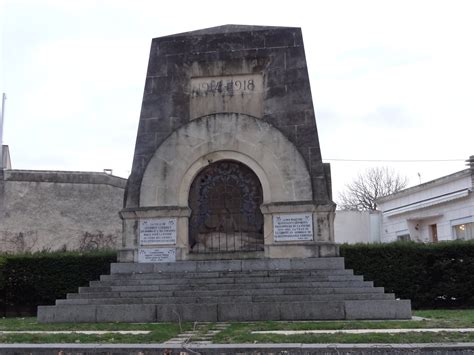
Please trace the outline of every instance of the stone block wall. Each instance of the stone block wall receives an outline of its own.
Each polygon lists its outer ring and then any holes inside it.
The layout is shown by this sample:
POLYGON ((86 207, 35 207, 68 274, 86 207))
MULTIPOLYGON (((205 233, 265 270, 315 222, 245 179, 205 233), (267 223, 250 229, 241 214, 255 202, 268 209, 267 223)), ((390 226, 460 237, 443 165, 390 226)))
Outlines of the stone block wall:
MULTIPOLYGON (((132 171, 129 182, 126 207, 139 207, 141 180, 147 165, 155 151, 172 132, 187 124, 193 119, 193 90, 190 84, 194 78, 210 78, 231 75, 262 75, 263 88, 262 107, 243 107, 250 112, 238 112, 251 115, 271 124, 283 133, 296 147, 304 159, 311 177, 313 193, 305 199, 321 204, 331 203, 330 170, 322 162, 301 30, 300 28, 247 26, 228 25, 219 27, 162 37, 153 39, 151 48, 132 171)), ((225 112, 236 112, 233 107, 226 107, 225 112)))
POLYGON ((118 211, 122 208, 126 179, 102 173, 87 172, 10 170, 0 170, 0 251, 17 252, 29 252, 45 250, 87 250, 99 248, 117 248, 120 241, 122 226, 118 211))

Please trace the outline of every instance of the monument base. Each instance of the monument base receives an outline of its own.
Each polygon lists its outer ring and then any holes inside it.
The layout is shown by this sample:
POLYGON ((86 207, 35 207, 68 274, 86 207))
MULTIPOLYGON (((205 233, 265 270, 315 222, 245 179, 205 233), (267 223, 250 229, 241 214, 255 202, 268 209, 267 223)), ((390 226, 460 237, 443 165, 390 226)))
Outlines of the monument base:
MULTIPOLYGON (((225 253, 220 253, 216 252, 210 253, 189 253, 183 248, 176 248, 176 258, 181 261, 194 260, 218 260, 241 259, 262 259, 269 258, 273 259, 284 258, 305 258, 328 257, 335 257, 339 256, 339 246, 331 242, 301 242, 292 244, 287 243, 279 245, 277 244, 264 245, 264 251, 225 253)), ((138 260, 138 249, 122 249, 118 251, 118 261, 122 263, 132 263, 138 260)))
POLYGON ((80 287, 78 294, 68 294, 66 300, 57 300, 55 306, 38 306, 38 321, 44 323, 67 322, 159 322, 200 321, 215 322, 226 321, 296 320, 392 319, 411 319, 410 300, 396 300, 394 294, 386 294, 383 289, 344 268, 344 260, 340 257, 302 259, 257 259, 180 261, 173 263, 115 263, 111 265, 111 274, 101 276, 100 281, 92 281, 89 287, 80 287))
POLYGON ((302 242, 295 244, 285 244, 281 245, 273 244, 265 246, 265 257, 270 258, 304 258, 327 257, 334 257, 339 256, 339 248, 337 244, 330 242, 302 242))
POLYGON ((246 238, 245 225, 240 228, 233 227, 232 231, 221 230, 206 234, 204 240, 189 237, 190 211, 188 207, 171 206, 163 207, 145 207, 124 209, 120 212, 124 227, 124 246, 118 253, 118 262, 164 262, 194 260, 211 260, 261 258, 298 258, 335 257, 339 256, 339 249, 333 238, 333 225, 335 205, 331 204, 318 204, 313 201, 296 201, 298 202, 265 204, 261 206, 263 221, 263 231, 260 237, 245 244, 246 238), (168 224, 173 224, 173 229, 169 228, 168 224))

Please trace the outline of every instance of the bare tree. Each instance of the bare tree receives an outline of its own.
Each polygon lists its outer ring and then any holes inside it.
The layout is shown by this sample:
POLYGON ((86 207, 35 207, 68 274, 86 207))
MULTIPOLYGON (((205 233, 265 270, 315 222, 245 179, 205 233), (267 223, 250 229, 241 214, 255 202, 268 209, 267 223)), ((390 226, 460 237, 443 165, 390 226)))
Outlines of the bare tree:
POLYGON ((379 198, 399 191, 403 189, 407 186, 408 182, 407 178, 402 176, 392 169, 385 167, 376 167, 368 169, 363 173, 359 174, 357 178, 352 182, 346 185, 345 190, 339 194, 339 208, 343 210, 355 210, 359 211, 368 210, 376 210, 377 206, 376 201, 379 198))

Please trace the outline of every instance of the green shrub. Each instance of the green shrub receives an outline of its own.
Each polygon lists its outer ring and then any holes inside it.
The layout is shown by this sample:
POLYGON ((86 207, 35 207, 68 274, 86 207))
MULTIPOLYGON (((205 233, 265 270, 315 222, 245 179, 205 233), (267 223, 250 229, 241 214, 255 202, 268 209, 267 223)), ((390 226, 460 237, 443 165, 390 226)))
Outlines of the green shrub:
POLYGON ((110 273, 109 264, 116 261, 116 252, 94 252, 89 253, 69 252, 41 253, 14 255, 0 255, 0 305, 4 315, 29 314, 35 311, 38 305, 54 304, 56 299, 65 298, 66 293, 77 292, 78 286, 87 286, 89 281, 97 279, 102 274, 110 273))
MULTIPOLYGON (((376 286, 383 286, 387 292, 395 293, 398 298, 411 299, 413 308, 418 309, 429 308, 474 307, 474 242, 446 242, 435 244, 426 244, 398 242, 387 244, 373 244, 341 245, 341 256, 345 257, 346 267, 353 269, 356 274, 364 275, 365 279, 374 281, 376 286)), ((89 281, 98 279, 100 275, 109 273, 109 264, 116 261, 116 251, 83 253, 75 252, 40 253, 16 255, 0 255, 0 315, 35 314, 37 305, 54 304, 56 299, 65 298, 66 294, 77 292, 78 286, 87 286, 89 281)))
POLYGON ((410 242, 401 242, 386 244, 371 244, 341 245, 341 256, 345 257, 346 268, 352 268, 356 274, 364 275, 365 280, 373 280, 376 286, 383 286, 387 292, 393 292, 398 298, 411 299, 413 309, 430 308, 474 307, 474 242, 453 241, 434 244, 425 244, 410 242))

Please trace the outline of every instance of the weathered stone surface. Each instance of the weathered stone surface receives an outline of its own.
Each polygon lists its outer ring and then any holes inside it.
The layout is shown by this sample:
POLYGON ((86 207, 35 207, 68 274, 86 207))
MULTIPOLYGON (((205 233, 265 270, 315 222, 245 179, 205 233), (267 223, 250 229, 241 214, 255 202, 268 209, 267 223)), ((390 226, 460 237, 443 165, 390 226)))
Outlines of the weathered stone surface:
POLYGON ((249 271, 266 270, 270 270, 291 269, 291 263, 290 259, 270 259, 266 260, 242 260, 242 271, 249 271))
POLYGON ((37 313, 41 322, 95 321, 149 322, 154 321, 235 321, 270 320, 348 319, 406 319, 411 317, 410 302, 395 300, 394 294, 385 294, 382 287, 373 287, 373 283, 353 274, 351 270, 344 270, 343 258, 310 258, 306 259, 238 260, 216 261, 186 261, 164 264, 114 264, 112 274, 91 283, 90 287, 81 287, 79 294, 67 294, 67 300, 58 300, 56 306, 40 307, 37 313))
POLYGON ((348 301, 345 301, 345 310, 347 319, 407 319, 411 318, 411 304, 410 300, 352 300, 348 301))
POLYGON ((214 261, 203 261, 195 262, 197 271, 202 271, 200 272, 206 271, 210 272, 217 271, 240 271, 242 268, 242 260, 223 260, 218 262, 214 261))
POLYGON ((273 319, 280 319, 280 310, 277 304, 271 303, 221 303, 218 307, 218 317, 219 321, 257 321, 273 319))
POLYGON ((121 244, 121 234, 122 224, 117 212, 123 207, 123 196, 126 183, 125 179, 103 173, 62 171, 2 170, 0 177, 0 250, 4 252, 33 252, 43 250, 58 250, 64 248, 69 250, 86 249, 96 246, 114 248, 121 244))
POLYGON ((345 319, 344 306, 344 301, 306 302, 300 302, 292 301, 294 302, 280 303, 280 313, 281 311, 280 320, 302 320, 323 319, 328 320, 345 319))
POLYGON ((45 306, 39 306, 38 309, 37 316, 38 322, 45 323, 73 323, 96 322, 96 313, 97 305, 89 305, 69 304, 67 305, 45 306))
MULTIPOLYGON (((154 152, 172 131, 188 123, 194 112, 200 112, 204 115, 213 113, 213 103, 205 110, 193 111, 193 93, 189 83, 196 78, 216 78, 230 76, 243 79, 251 75, 259 75, 264 77, 262 90, 265 94, 261 101, 262 108, 244 112, 238 110, 249 109, 248 105, 231 105, 229 110, 216 108, 214 112, 220 111, 249 113, 270 123, 286 134, 292 143, 300 150, 319 147, 302 37, 300 28, 295 28, 229 25, 214 28, 156 38, 152 42, 143 103, 139 127, 139 133, 127 200, 127 207, 139 206, 141 179, 145 170, 142 160, 149 161, 154 152), (292 122, 293 117, 298 118, 293 122, 294 128, 290 129, 287 123, 292 122), (150 135, 157 132, 164 133, 159 135, 150 135), (314 118, 306 120, 305 115, 314 118), (151 117, 154 121, 148 122, 151 117)), ((312 185, 313 193, 308 199, 318 196, 330 202, 328 187, 324 184, 312 185)), ((310 161, 306 161, 312 177, 314 169, 310 161)), ((318 165, 322 164, 319 156, 318 165)))
POLYGON ((331 274, 335 271, 344 271, 344 259, 340 257, 328 257, 324 258, 292 259, 289 258, 264 260, 266 259, 240 260, 222 260, 218 262, 214 261, 182 261, 174 263, 139 264, 137 263, 115 263, 111 264, 111 274, 137 274, 156 273, 173 272, 177 273, 196 272, 206 272, 206 275, 221 275, 214 272, 241 271, 252 271, 252 275, 259 275, 254 272, 260 270, 270 271, 287 270, 313 270, 317 273, 327 270, 331 270, 331 274))
MULTIPOLYGON (((252 238, 236 245, 241 249, 252 240, 259 240, 252 255, 238 255, 238 259, 251 258, 277 258, 338 256, 338 248, 334 245, 333 224, 335 206, 330 197, 330 170, 323 167, 301 32, 299 28, 228 25, 153 39, 132 169, 125 197, 123 250, 119 254, 119 262, 149 262, 153 260, 138 257, 136 227, 137 221, 144 217, 137 211, 145 207, 178 209, 190 207, 190 196, 198 200, 194 191, 205 191, 199 188, 200 174, 209 167, 230 161, 250 169, 261 186, 263 222, 263 228, 255 226, 252 238), (286 204, 281 213, 288 214, 298 207, 301 213, 312 213, 314 222, 312 229, 305 234, 306 244, 298 244, 301 239, 275 240, 272 219, 273 212, 266 205, 286 204)), ((211 254, 197 253, 207 239, 212 240, 213 228, 203 231, 193 228, 196 215, 204 212, 194 206, 192 214, 178 219, 177 243, 167 245, 177 260, 230 259, 225 253, 211 254)), ((234 227, 222 232, 232 235, 242 231, 234 227)), ((258 207, 245 213, 256 215, 260 213, 258 207)))
POLYGON ((157 314, 156 312, 157 321, 166 321, 170 322, 191 321, 214 322, 219 321, 218 316, 218 305, 214 302, 209 304, 174 304, 156 305, 157 314))
POLYGON ((138 273, 149 272, 153 272, 153 264, 148 264, 126 263, 114 263, 112 264, 111 265, 111 273, 130 273, 134 272, 138 273))
POLYGON ((174 132, 155 152, 149 162, 141 183, 141 193, 140 206, 170 206, 187 204, 189 187, 194 171, 207 165, 209 161, 225 159, 239 159, 255 171, 262 185, 265 202, 282 201, 303 201, 308 199, 312 191, 310 178, 304 160, 287 138, 271 125, 246 115, 228 114, 223 113, 204 117, 193 121, 181 129, 174 132), (167 192, 163 194, 158 192, 160 189, 167 192), (283 188, 289 183, 288 189, 283 188))

